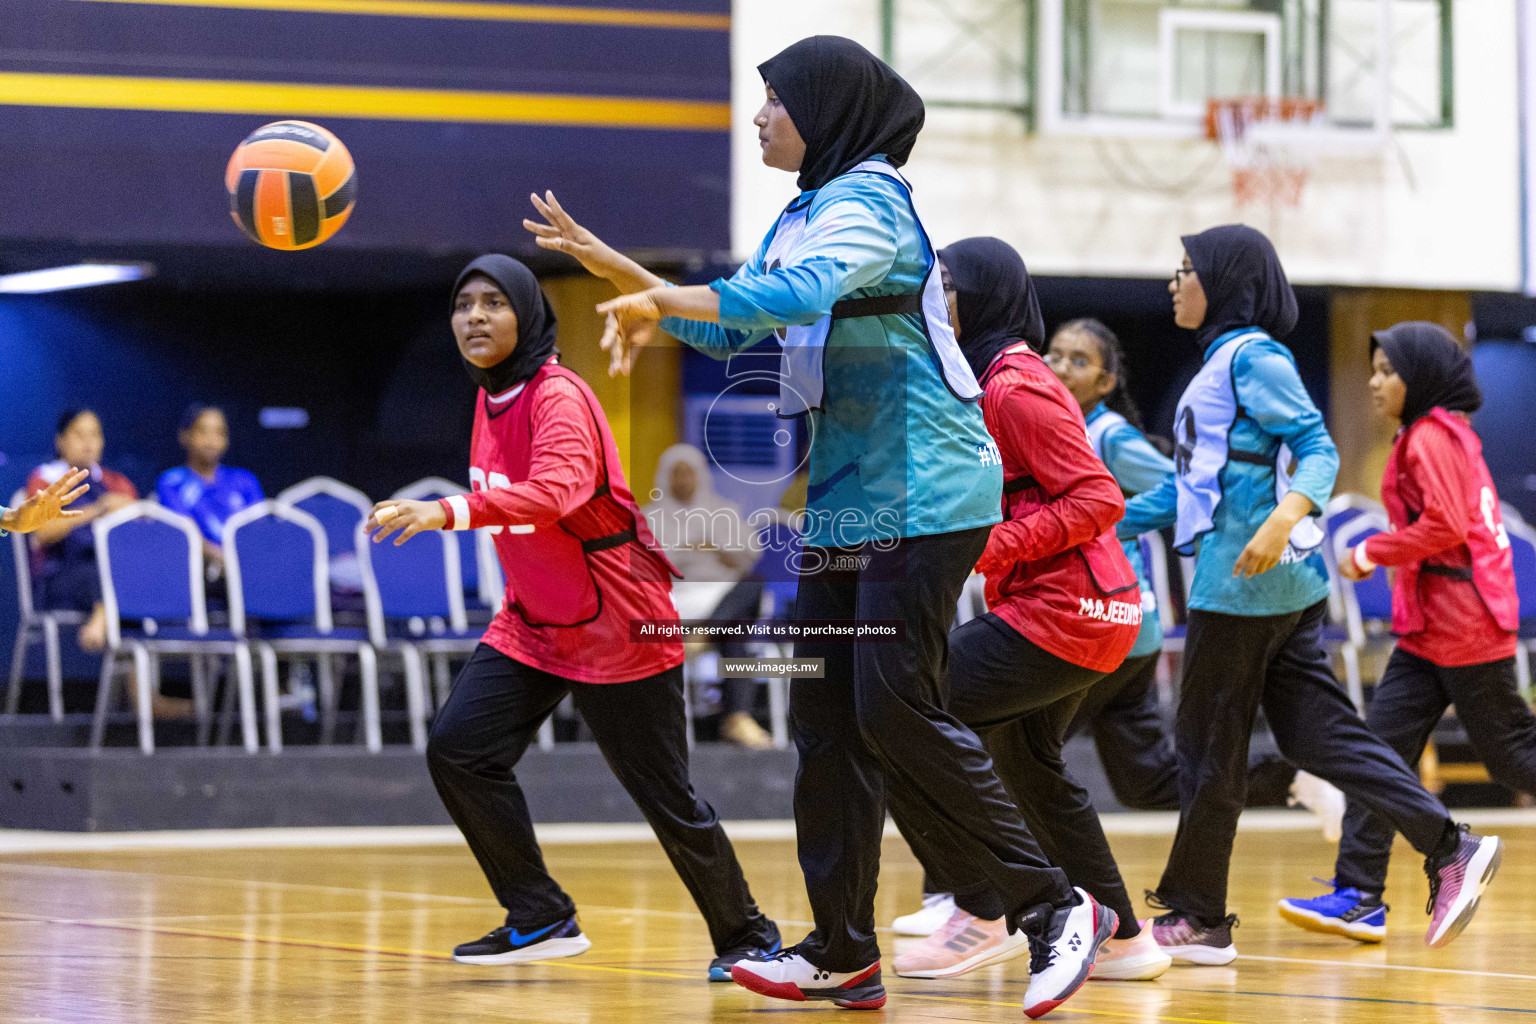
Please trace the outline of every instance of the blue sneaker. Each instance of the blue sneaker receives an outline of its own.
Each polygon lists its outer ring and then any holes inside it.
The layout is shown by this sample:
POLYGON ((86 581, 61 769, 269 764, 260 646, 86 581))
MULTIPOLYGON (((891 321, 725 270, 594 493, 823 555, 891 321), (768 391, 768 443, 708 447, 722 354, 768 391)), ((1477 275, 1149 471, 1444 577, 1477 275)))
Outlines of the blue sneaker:
POLYGON ((1367 943, 1381 943, 1386 936, 1386 917, 1389 907, 1377 897, 1367 898, 1354 887, 1335 887, 1333 892, 1309 899, 1283 899, 1278 902, 1279 913, 1287 921, 1309 931, 1337 935, 1367 943))
POLYGON ((708 973, 708 982, 733 982, 732 968, 735 964, 749 957, 766 959, 779 951, 783 944, 776 926, 768 922, 773 931, 773 939, 770 945, 761 947, 749 945, 742 945, 725 951, 711 961, 708 973))
POLYGON ((546 927, 523 930, 510 926, 497 928, 480 939, 454 947, 454 960, 461 963, 481 965, 505 965, 578 955, 588 950, 591 944, 581 931, 574 916, 546 927))

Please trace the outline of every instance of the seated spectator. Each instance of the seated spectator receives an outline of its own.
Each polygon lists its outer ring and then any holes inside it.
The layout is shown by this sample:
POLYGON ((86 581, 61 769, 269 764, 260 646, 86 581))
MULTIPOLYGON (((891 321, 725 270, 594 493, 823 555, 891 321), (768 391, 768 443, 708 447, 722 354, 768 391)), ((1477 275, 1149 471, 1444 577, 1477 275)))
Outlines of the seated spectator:
POLYGON ((87 492, 80 501, 81 516, 57 519, 38 528, 33 534, 34 551, 33 570, 37 595, 42 608, 78 610, 90 616, 78 633, 80 648, 94 653, 103 649, 106 641, 106 625, 91 522, 138 499, 136 488, 127 478, 100 465, 104 444, 102 425, 93 410, 71 408, 60 417, 55 439, 59 459, 36 467, 28 478, 27 494, 38 494, 76 469, 88 470, 87 492))
MULTIPOLYGON (((703 452, 690 444, 675 444, 663 452, 657 466, 655 500, 642 509, 657 539, 684 578, 673 586, 673 599, 681 619, 754 620, 758 617, 763 589, 762 581, 746 574, 758 557, 753 538, 748 537, 737 505, 715 493, 711 474, 703 452)), ((771 747, 772 739, 751 714, 758 688, 757 680, 744 678, 723 679, 724 713, 719 732, 722 738, 756 750, 771 747)), ((717 645, 722 656, 747 657, 752 653, 745 643, 724 642, 717 645)))
POLYGON ((162 506, 195 520, 204 538, 204 556, 210 579, 221 578, 223 563, 222 543, 225 522, 235 513, 264 499, 264 494, 255 476, 247 470, 222 466, 221 461, 229 446, 228 424, 223 411, 215 406, 195 404, 185 410, 177 437, 187 456, 186 465, 164 471, 157 482, 157 496, 162 506))

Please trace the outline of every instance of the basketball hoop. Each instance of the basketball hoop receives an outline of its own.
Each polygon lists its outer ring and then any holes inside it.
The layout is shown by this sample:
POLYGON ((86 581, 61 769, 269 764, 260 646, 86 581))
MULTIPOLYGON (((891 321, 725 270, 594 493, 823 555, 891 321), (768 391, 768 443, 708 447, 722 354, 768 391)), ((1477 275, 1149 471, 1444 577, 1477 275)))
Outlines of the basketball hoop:
POLYGON ((1220 142, 1226 163, 1232 171, 1234 200, 1240 207, 1260 203, 1274 207, 1298 207, 1313 159, 1318 132, 1325 126, 1321 102, 1304 98, 1240 98, 1209 100, 1207 106, 1206 137, 1220 142))

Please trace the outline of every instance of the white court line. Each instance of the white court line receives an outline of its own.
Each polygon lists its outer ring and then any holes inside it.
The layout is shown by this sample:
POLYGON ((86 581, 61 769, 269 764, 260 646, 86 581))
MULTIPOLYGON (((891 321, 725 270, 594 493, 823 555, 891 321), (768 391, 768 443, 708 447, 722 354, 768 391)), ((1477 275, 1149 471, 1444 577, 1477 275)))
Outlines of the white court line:
POLYGON ((1335 966, 1363 969, 1403 971, 1536 981, 1536 975, 1405 965, 1371 963, 1303 958, 1294 958, 1239 954, 1237 959, 1242 960, 1276 962, 1282 963, 1335 966))
MULTIPOLYGON (((351 827, 270 828, 102 833, 53 832, 0 829, 0 854, 53 853, 164 849, 224 850, 298 848, 460 846, 465 841, 454 826, 365 826, 351 827)), ((642 823, 556 824, 535 825, 537 838, 544 845, 644 842, 654 840, 650 827, 642 823)), ((1177 812, 1126 812, 1103 814, 1101 821, 1107 835, 1173 835, 1177 824, 1177 812)), ((1240 821, 1239 832, 1318 831, 1318 818, 1304 811, 1275 809, 1245 811, 1240 821)), ((786 841, 796 837, 792 820, 723 821, 726 831, 733 841, 786 841)), ((1536 827, 1536 808, 1452 811, 1455 819, 1479 827, 1536 827)), ((899 835, 889 820, 884 831, 887 838, 899 835)))

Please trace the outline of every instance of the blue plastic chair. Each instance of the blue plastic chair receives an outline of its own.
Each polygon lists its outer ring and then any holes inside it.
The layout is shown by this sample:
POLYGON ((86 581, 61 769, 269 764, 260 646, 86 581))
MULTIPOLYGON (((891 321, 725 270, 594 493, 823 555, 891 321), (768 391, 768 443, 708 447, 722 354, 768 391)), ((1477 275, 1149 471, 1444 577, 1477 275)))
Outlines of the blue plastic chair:
POLYGON ((102 745, 113 681, 128 668, 121 659, 130 658, 134 678, 140 749, 146 754, 154 752, 152 695, 159 687, 159 659, 168 654, 191 658, 194 702, 200 724, 206 729, 212 714, 202 664, 205 655, 233 655, 236 665, 242 735, 247 753, 259 750, 251 654, 248 644, 228 630, 210 630, 206 614, 202 536, 195 522, 151 502, 140 500, 92 523, 107 626, 107 645, 103 660, 90 741, 93 750, 102 745))
MULTIPOLYGON (((1368 579, 1356 582, 1339 577, 1344 608, 1346 635, 1341 650, 1346 670, 1346 681, 1350 697, 1360 712, 1364 714, 1364 697, 1359 655, 1375 639, 1385 638, 1389 644, 1393 642, 1390 633, 1392 610, 1391 585, 1384 570, 1378 570, 1368 579)), ((1350 556, 1354 546, 1390 528, 1385 516, 1375 512, 1362 512, 1334 532, 1331 546, 1335 566, 1350 556)))
POLYGON ((362 590, 353 546, 355 528, 369 517, 373 502, 362 492, 331 477, 317 476, 305 480, 281 491, 275 498, 278 502, 298 508, 317 519, 325 530, 330 560, 330 572, 332 585, 354 595, 362 590))
POLYGON ((764 580, 765 606, 762 613, 765 619, 782 619, 792 607, 798 591, 799 571, 803 540, 802 534, 787 522, 775 522, 759 532, 758 536, 761 552, 752 572, 764 580))
MULTIPOLYGON (((18 715, 28 650, 34 643, 42 643, 44 650, 48 708, 53 721, 62 722, 64 718, 62 654, 60 636, 61 626, 79 626, 87 620, 85 614, 74 610, 38 609, 34 603, 31 559, 27 536, 13 532, 10 536, 17 589, 18 625, 13 651, 5 713, 11 719, 18 715)), ((24 487, 12 496, 8 507, 19 507, 27 497, 24 487)))
MULTIPOLYGON (((1360 494, 1346 492, 1331 499, 1325 507, 1321 520, 1326 539, 1322 549, 1324 559, 1329 575, 1329 615, 1331 624, 1340 628, 1346 622, 1341 583, 1333 550, 1332 537, 1362 514, 1373 514, 1384 518, 1386 514, 1380 503, 1360 494)), ((1340 643, 1347 638, 1344 629, 1327 630, 1329 640, 1340 643)))
MULTIPOLYGON (((478 611, 485 622, 499 609, 500 590, 483 577, 486 569, 484 562, 486 543, 492 535, 486 529, 470 531, 454 531, 460 550, 460 572, 468 615, 473 619, 478 611)), ((398 490, 390 497, 394 500, 431 500, 468 493, 466 489, 442 477, 430 477, 417 481, 398 490)), ((489 548, 491 559, 495 558, 493 542, 489 548)))
POLYGON ((254 643, 262 664, 263 697, 269 748, 274 753, 282 751, 281 716, 278 689, 278 655, 315 655, 322 716, 322 743, 333 738, 338 696, 332 659, 336 654, 359 658, 365 740, 371 753, 382 749, 377 659, 364 628, 335 628, 332 619, 326 535, 320 521, 301 510, 270 499, 239 511, 225 524, 224 545, 231 625, 234 634, 254 643))
MULTIPOLYGON (((419 732, 421 749, 425 749, 426 696, 423 655, 468 655, 478 646, 481 632, 470 628, 466 621, 457 542, 447 531, 433 531, 421 534, 398 546, 395 537, 373 544, 360 523, 354 539, 361 571, 370 640, 376 650, 400 656, 404 666, 408 700, 411 704, 413 744, 419 732)), ((446 692, 438 692, 439 706, 446 698, 446 692)))
MULTIPOLYGON (((471 626, 486 627, 503 606, 505 585, 498 561, 492 534, 488 528, 470 531, 453 531, 459 545, 461 582, 463 587, 466 617, 471 626)), ((395 500, 430 500, 467 493, 465 488, 443 477, 428 477, 401 488, 390 497, 395 500)), ((436 652, 430 658, 436 692, 445 695, 450 685, 450 655, 436 652)))
POLYGON ((1536 645, 1536 531, 1508 506, 1503 510, 1503 522, 1510 542, 1517 595, 1520 609, 1519 645, 1517 649, 1517 677, 1522 694, 1529 700, 1531 691, 1530 652, 1536 645))

